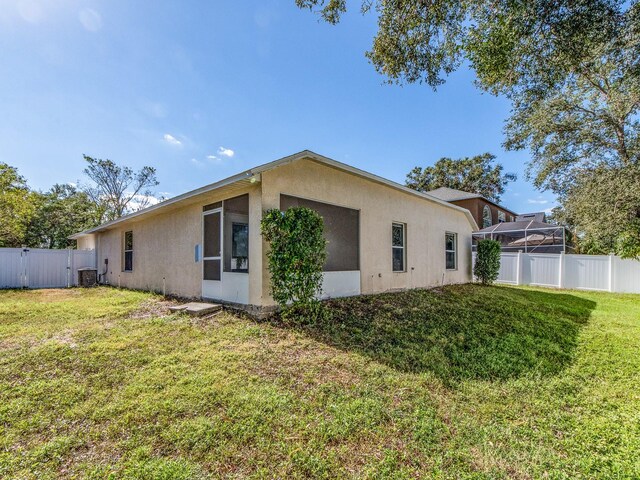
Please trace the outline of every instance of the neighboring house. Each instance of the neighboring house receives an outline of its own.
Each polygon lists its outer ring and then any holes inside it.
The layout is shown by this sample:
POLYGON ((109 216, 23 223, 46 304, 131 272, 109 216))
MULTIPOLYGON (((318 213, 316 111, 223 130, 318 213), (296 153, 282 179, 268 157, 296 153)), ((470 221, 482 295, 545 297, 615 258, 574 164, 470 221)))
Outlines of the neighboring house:
POLYGON ((471 213, 474 219, 480 228, 486 228, 499 223, 513 221, 518 214, 492 201, 485 198, 481 195, 445 187, 441 187, 427 192, 428 194, 445 201, 464 208, 468 209, 471 213))
POLYGON ((305 206, 316 210, 323 216, 328 243, 322 296, 333 297, 471 281, 471 249, 472 231, 478 228, 468 210, 309 151, 303 151, 214 183, 73 236, 78 242, 78 248, 96 248, 99 272, 109 284, 138 289, 161 291, 186 297, 197 297, 234 303, 259 309, 272 306, 266 255, 268 245, 260 235, 260 223, 263 212, 269 209, 305 206))
POLYGON ((564 226, 551 224, 546 222, 546 216, 544 212, 517 215, 515 221, 496 224, 473 233, 474 244, 481 239, 492 239, 500 242, 502 251, 515 253, 520 251, 524 253, 571 253, 573 249, 570 232, 564 226))

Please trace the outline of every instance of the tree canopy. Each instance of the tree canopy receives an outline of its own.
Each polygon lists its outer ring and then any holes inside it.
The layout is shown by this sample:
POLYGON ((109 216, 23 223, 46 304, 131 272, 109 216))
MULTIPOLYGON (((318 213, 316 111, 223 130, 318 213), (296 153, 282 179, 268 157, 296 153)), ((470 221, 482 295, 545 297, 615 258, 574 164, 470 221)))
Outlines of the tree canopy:
POLYGON ((68 184, 56 184, 48 191, 44 193, 33 193, 37 198, 36 208, 26 233, 26 244, 31 247, 50 248, 66 248, 76 243, 68 238, 73 234, 93 227, 100 223, 101 211, 100 207, 93 202, 86 193, 78 190, 75 186, 68 184))
POLYGON ((600 254, 614 253, 625 258, 640 258, 640 170, 632 168, 607 168, 601 167, 594 171, 586 171, 580 174, 570 188, 561 199, 562 206, 553 212, 555 220, 571 225, 575 229, 577 245, 581 253, 600 254))
POLYGON ((495 156, 489 153, 458 159, 453 159, 445 157, 437 161, 433 166, 421 167, 416 167, 407 175, 406 186, 419 191, 426 192, 442 187, 446 187, 479 194, 492 201, 499 203, 501 195, 505 192, 505 186, 511 181, 515 181, 517 177, 514 173, 503 173, 503 166, 499 164, 494 164, 495 156))
POLYGON ((5 163, 0 162, 0 247, 21 247, 25 242, 25 238, 28 226, 35 212, 36 206, 36 198, 28 187, 25 178, 19 175, 17 169, 5 163))
POLYGON ((43 192, 32 190, 24 177, 19 174, 16 168, 0 162, 0 247, 64 248, 75 245, 69 236, 148 205, 152 198, 150 188, 158 184, 153 167, 143 167, 138 173, 127 167, 122 167, 109 160, 100 160, 84 156, 89 164, 85 172, 94 183, 81 189, 72 184, 56 184, 50 190, 43 192))
POLYGON ((143 167, 135 173, 130 167, 118 165, 110 159, 98 159, 84 155, 87 165, 84 172, 93 182, 92 186, 85 187, 85 191, 102 210, 102 221, 113 220, 133 211, 139 210, 148 206, 153 194, 151 188, 158 185, 155 168, 148 166, 143 167))

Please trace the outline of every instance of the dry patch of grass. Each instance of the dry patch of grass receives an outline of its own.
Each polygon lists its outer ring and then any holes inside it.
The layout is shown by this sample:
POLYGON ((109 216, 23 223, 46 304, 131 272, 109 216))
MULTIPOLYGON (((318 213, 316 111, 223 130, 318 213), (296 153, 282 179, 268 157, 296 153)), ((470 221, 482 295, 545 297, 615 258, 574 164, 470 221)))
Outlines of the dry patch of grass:
POLYGON ((158 297, 154 297, 149 299, 142 301, 136 309, 129 314, 129 318, 139 319, 152 318, 152 317, 161 318, 171 315, 172 313, 168 308, 181 304, 177 300, 169 299, 165 299, 158 297))

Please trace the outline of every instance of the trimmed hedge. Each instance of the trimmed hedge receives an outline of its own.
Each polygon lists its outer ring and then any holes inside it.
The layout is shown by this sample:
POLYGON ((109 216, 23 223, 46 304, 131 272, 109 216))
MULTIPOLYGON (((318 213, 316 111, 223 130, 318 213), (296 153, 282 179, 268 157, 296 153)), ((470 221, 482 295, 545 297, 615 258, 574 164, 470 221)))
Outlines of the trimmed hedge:
POLYGON ((492 284, 497 280, 499 272, 501 257, 501 243, 495 240, 486 239, 478 241, 477 248, 476 259, 474 267, 474 274, 482 284, 488 285, 492 284))

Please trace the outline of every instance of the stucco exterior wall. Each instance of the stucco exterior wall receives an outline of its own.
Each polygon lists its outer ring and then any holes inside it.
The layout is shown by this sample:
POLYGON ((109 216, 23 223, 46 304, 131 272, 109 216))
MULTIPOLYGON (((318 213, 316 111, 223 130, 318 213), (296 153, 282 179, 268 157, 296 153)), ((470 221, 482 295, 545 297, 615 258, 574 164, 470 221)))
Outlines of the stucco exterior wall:
POLYGON ((83 237, 82 237, 77 240, 77 249, 80 250, 95 249, 96 247, 96 236, 94 235, 88 235, 83 237))
MULTIPOLYGON (((471 281, 471 240, 472 226, 464 213, 418 197, 311 160, 303 159, 262 173, 262 209, 279 208, 282 193, 360 210, 360 253, 361 293, 370 293, 471 281), (406 272, 392 272, 392 257, 391 234, 393 222, 405 223, 407 237, 406 272), (458 233, 458 268, 454 270, 445 270, 445 232, 458 233)), ((262 300, 265 305, 272 304, 269 289, 268 272, 264 269, 262 279, 262 300)), ((267 261, 263 254, 263 265, 267 261)))
MULTIPOLYGON (((250 240, 249 272, 261 270, 261 242, 250 241, 255 238, 252 232, 259 231, 259 215, 261 211, 259 186, 253 186, 246 189, 224 194, 218 193, 204 195, 189 205, 136 221, 133 220, 116 226, 107 231, 96 234, 98 271, 103 273, 105 257, 109 260, 106 279, 112 285, 136 289, 162 292, 164 287, 166 293, 187 297, 200 297, 202 290, 202 260, 195 262, 195 246, 202 243, 202 206, 249 192, 250 218, 250 240), (130 273, 123 271, 123 238, 126 231, 133 231, 133 269, 130 273)), ((252 288, 262 290, 261 284, 250 286, 250 299, 252 288)), ((253 298, 260 296, 254 293, 253 298)))

